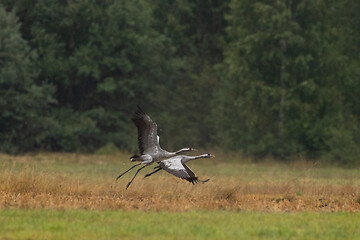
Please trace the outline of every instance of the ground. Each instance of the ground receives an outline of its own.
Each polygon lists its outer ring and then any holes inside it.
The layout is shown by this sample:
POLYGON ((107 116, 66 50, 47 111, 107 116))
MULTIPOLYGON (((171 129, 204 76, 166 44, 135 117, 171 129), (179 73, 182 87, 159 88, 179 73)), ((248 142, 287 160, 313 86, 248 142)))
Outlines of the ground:
POLYGON ((246 159, 230 155, 218 156, 214 159, 201 159, 188 164, 200 179, 210 179, 209 183, 193 185, 162 171, 148 178, 142 177, 152 170, 153 166, 143 169, 128 190, 124 188, 135 172, 129 172, 117 181, 116 177, 132 165, 128 159, 129 153, 120 153, 115 155, 47 154, 20 156, 0 155, 0 239, 172 239, 263 239, 360 239, 360 231, 357 227, 360 223, 360 179, 358 175, 359 169, 345 169, 302 160, 287 164, 270 161, 255 164, 246 159))

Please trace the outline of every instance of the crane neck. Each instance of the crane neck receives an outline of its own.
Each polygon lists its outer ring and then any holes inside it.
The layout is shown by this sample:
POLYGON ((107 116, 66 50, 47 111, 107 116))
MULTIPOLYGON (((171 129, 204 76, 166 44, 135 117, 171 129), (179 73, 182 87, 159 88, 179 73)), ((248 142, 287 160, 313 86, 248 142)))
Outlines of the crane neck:
POLYGON ((194 156, 184 156, 183 163, 185 163, 192 160, 203 158, 209 158, 212 156, 209 154, 200 154, 202 155, 194 156))
POLYGON ((191 148, 183 148, 175 152, 170 152, 163 150, 162 149, 161 154, 160 158, 168 158, 173 157, 183 152, 190 151, 191 151, 191 148))
POLYGON ((174 155, 180 154, 180 153, 189 151, 193 150, 190 148, 183 148, 179 150, 175 152, 174 151, 174 155))

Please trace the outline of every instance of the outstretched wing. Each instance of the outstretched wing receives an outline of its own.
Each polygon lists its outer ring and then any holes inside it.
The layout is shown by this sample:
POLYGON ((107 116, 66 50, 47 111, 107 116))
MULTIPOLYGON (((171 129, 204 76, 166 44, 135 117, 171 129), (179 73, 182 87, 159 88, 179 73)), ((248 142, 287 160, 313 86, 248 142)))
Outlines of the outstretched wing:
POLYGON ((181 156, 176 156, 160 161, 159 163, 160 167, 169 173, 173 175, 182 179, 185 179, 190 178, 190 175, 189 175, 181 162, 181 156))
POLYGON ((148 153, 156 153, 159 149, 160 148, 157 135, 157 125, 146 113, 142 111, 142 110, 138 105, 138 107, 133 116, 132 119, 138 130, 138 144, 139 150, 141 154, 148 153))
POLYGON ((160 167, 169 173, 177 177, 188 181, 192 183, 193 184, 200 182, 206 182, 209 180, 202 181, 198 179, 189 167, 182 163, 182 157, 180 156, 176 156, 159 162, 160 167))

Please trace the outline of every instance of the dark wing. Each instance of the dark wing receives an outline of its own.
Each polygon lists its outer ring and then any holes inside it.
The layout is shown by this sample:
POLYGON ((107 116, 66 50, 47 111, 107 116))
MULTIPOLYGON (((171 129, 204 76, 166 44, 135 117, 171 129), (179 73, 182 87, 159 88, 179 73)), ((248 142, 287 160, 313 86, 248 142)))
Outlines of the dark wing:
POLYGON ((132 119, 138 130, 138 144, 139 150, 141 154, 148 153, 156 153, 159 149, 160 148, 159 143, 157 137, 157 124, 153 121, 151 119, 147 114, 143 112, 139 105, 132 118, 132 119))
MULTIPOLYGON (((199 180, 192 171, 186 164, 182 164, 186 170, 190 177, 186 179, 188 181, 192 183, 192 184, 200 182, 199 181, 199 180)), ((208 181, 207 179, 206 181, 208 181)))
POLYGON ((181 156, 176 156, 171 158, 164 160, 159 163, 160 167, 169 173, 177 177, 188 181, 192 183, 193 184, 200 182, 206 182, 210 179, 203 181, 198 179, 195 175, 190 168, 181 162, 182 158, 181 156))

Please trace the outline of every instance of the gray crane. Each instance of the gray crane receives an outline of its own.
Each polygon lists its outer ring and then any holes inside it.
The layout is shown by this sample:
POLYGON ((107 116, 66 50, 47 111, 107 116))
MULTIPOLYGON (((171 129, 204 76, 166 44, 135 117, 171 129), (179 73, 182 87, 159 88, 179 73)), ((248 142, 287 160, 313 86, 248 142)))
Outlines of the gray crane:
POLYGON ((158 162, 159 166, 155 167, 156 170, 144 176, 148 177, 157 172, 163 169, 164 170, 173 175, 182 179, 184 179, 192 183, 193 184, 200 182, 204 183, 205 182, 209 181, 209 179, 205 180, 201 180, 196 177, 194 173, 185 163, 189 161, 202 158, 206 158, 215 157, 214 155, 208 154, 203 154, 198 156, 194 156, 178 155, 158 162))
POLYGON ((175 152, 169 152, 161 148, 159 142, 159 137, 157 134, 157 124, 138 106, 132 118, 133 123, 136 125, 138 132, 138 144, 140 155, 134 155, 129 159, 132 161, 140 161, 140 163, 133 166, 123 173, 119 175, 116 179, 117 180, 126 173, 132 169, 142 164, 146 165, 140 168, 139 168, 131 180, 127 185, 126 188, 128 188, 140 170, 150 165, 154 162, 158 162, 164 159, 172 157, 183 152, 195 150, 189 147, 181 149, 175 152))

